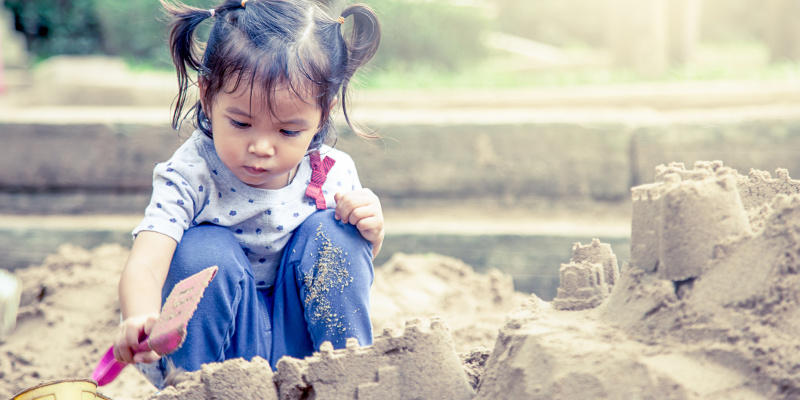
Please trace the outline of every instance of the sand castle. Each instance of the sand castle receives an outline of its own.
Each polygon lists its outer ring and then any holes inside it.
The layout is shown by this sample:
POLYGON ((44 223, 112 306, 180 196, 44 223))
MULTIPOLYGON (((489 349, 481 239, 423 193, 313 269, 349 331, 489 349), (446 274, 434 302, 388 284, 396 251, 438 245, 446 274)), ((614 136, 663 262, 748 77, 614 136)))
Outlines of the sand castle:
POLYGON ((617 260, 610 245, 601 243, 599 239, 594 238, 590 245, 583 246, 580 242, 573 245, 573 254, 569 263, 560 265, 560 286, 557 291, 557 297, 552 301, 555 308, 561 310, 581 310, 595 307, 602 303, 609 295, 619 277, 619 270, 617 260))
POLYGON ((775 179, 769 173, 754 170, 746 177, 718 162, 698 162, 691 171, 679 163, 657 167, 655 183, 632 188, 633 212, 630 263, 624 268, 610 296, 600 307, 576 313, 556 312, 550 304, 533 298, 509 316, 485 369, 477 398, 581 399, 586 398, 622 399, 635 398, 670 399, 800 399, 800 342, 795 338, 800 324, 800 200, 800 181, 791 180, 786 170, 778 170, 775 179))
POLYGON ((151 399, 220 398, 255 398, 289 400, 313 398, 320 400, 337 400, 434 399, 465 400, 472 399, 475 393, 468 382, 446 324, 441 319, 433 318, 428 327, 424 327, 421 320, 410 320, 402 333, 387 327, 371 346, 360 347, 355 339, 349 340, 345 349, 334 350, 330 342, 323 343, 319 352, 302 360, 286 357, 279 361, 274 378, 267 362, 259 358, 252 363, 237 360, 206 366, 200 371, 187 374, 177 386, 166 389, 151 399), (249 395, 243 395, 242 390, 247 390, 249 395))

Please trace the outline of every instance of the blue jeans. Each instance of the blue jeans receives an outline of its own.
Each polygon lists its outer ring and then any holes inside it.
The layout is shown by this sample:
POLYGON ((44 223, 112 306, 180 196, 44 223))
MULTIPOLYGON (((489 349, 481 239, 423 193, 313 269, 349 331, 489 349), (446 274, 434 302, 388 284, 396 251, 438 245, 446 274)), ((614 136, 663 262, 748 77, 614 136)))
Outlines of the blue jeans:
POLYGON ((256 355, 269 361, 273 369, 282 356, 301 358, 311 355, 325 341, 333 342, 334 348, 344 348, 347 338, 356 337, 362 346, 372 344, 372 328, 369 315, 369 291, 373 280, 372 247, 352 225, 335 220, 333 210, 322 210, 312 215, 297 228, 284 250, 275 285, 265 290, 257 289, 250 264, 239 242, 228 228, 212 225, 201 225, 188 229, 177 247, 162 293, 162 304, 177 282, 212 265, 220 267, 217 274, 207 289, 188 325, 186 340, 179 350, 150 364, 137 364, 138 369, 159 389, 163 389, 165 376, 174 367, 189 371, 199 370, 202 364, 236 358, 252 359, 256 355))

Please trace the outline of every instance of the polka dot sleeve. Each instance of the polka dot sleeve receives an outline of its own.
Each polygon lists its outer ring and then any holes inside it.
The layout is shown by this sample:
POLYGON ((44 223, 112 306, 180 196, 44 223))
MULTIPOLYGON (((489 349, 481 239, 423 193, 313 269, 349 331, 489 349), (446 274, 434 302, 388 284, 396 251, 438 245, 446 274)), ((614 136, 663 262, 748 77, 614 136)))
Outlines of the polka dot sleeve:
POLYGON ((188 229, 196 214, 196 205, 201 204, 204 200, 200 198, 198 190, 192 185, 181 171, 188 167, 168 162, 155 165, 153 180, 153 192, 150 203, 145 211, 145 218, 133 232, 134 236, 142 231, 154 231, 167 235, 180 242, 185 230, 188 229))

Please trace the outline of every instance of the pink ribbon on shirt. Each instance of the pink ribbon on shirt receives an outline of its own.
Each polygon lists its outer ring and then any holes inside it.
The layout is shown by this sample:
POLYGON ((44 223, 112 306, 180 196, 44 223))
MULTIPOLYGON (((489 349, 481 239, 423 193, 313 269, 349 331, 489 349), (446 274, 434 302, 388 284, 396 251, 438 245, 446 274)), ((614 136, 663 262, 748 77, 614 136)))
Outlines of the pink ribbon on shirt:
POLYGON ((327 174, 335 163, 335 160, 330 157, 327 157, 322 161, 318 151, 309 154, 312 171, 312 175, 308 187, 305 194, 315 200, 317 209, 323 210, 327 209, 326 201, 322 190, 322 186, 325 182, 327 178, 327 174))

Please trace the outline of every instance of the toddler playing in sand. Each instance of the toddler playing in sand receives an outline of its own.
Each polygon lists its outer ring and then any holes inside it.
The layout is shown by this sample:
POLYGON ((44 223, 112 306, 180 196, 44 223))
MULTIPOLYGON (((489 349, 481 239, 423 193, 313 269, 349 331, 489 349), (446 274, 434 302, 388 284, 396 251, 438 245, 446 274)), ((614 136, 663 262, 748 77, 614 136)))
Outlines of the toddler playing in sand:
POLYGON ((204 363, 260 356, 274 366, 282 356, 307 357, 327 340, 340 349, 351 336, 364 346, 373 343, 369 311, 369 291, 373 277, 372 261, 384 239, 384 224, 380 200, 368 189, 362 189, 351 157, 324 144, 335 135, 331 115, 334 106, 342 104, 346 120, 350 123, 345 104, 348 85, 355 72, 374 56, 381 35, 376 14, 366 5, 350 5, 335 19, 326 7, 312 0, 228 0, 210 11, 162 2, 173 19, 169 45, 178 72, 179 92, 173 116, 173 128, 179 127, 190 81, 190 71, 197 71, 200 100, 192 107, 196 130, 168 161, 155 166, 152 198, 141 223, 134 229, 134 242, 118 286, 123 320, 113 346, 116 360, 135 364, 159 388, 170 366, 193 372, 204 363), (140 336, 150 332, 165 298, 177 282, 213 264, 220 268, 188 326, 187 340, 177 352, 163 358, 151 351, 135 353, 140 336), (214 20, 204 52, 195 47, 195 28, 209 18, 214 20), (345 40, 343 24, 352 19, 352 35, 345 40))

